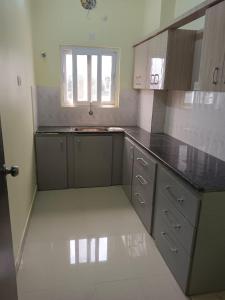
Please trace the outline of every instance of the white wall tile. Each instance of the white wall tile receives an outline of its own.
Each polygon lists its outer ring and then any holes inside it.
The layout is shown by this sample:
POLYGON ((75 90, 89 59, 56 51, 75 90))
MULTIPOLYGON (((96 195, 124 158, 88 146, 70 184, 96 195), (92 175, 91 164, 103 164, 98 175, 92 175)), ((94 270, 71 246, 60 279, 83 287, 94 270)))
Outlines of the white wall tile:
POLYGON ((225 93, 199 92, 189 92, 171 91, 168 95, 164 132, 195 147, 221 159, 225 161, 225 93))
POLYGON ((138 104, 138 108, 137 125, 141 128, 149 132, 151 131, 152 116, 153 108, 154 95, 154 91, 146 90, 141 90, 139 94, 138 104))

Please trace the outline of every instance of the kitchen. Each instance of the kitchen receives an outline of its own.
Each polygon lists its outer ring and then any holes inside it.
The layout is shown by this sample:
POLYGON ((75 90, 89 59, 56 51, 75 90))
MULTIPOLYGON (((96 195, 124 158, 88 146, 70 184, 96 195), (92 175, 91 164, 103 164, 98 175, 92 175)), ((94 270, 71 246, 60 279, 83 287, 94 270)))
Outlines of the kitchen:
POLYGON ((225 299, 224 222, 225 170, 224 101, 225 1, 219 0, 194 1, 176 0, 75 1, 25 0, 21 3, 11 0, 2 4, 3 29, 8 28, 1 37, 4 45, 0 61, 10 80, 3 80, 1 87, 1 122, 6 165, 15 167, 10 169, 4 168, 2 175, 7 175, 8 198, 11 223, 11 264, 3 278, 11 278, 15 292, 11 295, 5 283, 1 294, 3 299, 33 300, 38 299, 160 299, 225 299), (18 25, 19 34, 15 34, 9 19, 14 18, 18 25))

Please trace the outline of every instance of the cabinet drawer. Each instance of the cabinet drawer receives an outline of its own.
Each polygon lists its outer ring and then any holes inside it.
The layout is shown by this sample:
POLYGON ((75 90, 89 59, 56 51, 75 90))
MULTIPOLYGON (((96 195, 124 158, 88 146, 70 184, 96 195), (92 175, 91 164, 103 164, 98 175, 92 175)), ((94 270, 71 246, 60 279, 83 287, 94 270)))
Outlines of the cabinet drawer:
POLYGON ((135 169, 133 178, 132 197, 132 203, 134 207, 134 208, 148 231, 149 232, 151 231, 152 217, 153 198, 154 194, 154 182, 147 181, 144 177, 139 177, 141 178, 137 177, 140 176, 135 169), (142 179, 144 184, 142 184, 142 179))
POLYGON ((153 198, 154 186, 155 181, 154 179, 152 180, 146 177, 140 170, 140 169, 135 166, 134 165, 133 176, 133 188, 137 190, 141 191, 142 195, 147 198, 153 198))
POLYGON ((157 187, 157 191, 159 190, 166 198, 170 200, 183 215, 195 226, 197 219, 199 207, 199 200, 195 194, 191 191, 189 187, 183 183, 179 179, 169 172, 162 167, 158 168, 157 187))
POLYGON ((154 232, 155 241, 158 248, 165 261, 173 274, 175 278, 185 293, 187 285, 190 263, 190 257, 186 253, 183 248, 179 243, 174 236, 168 229, 166 225, 158 220, 155 225, 154 232))
POLYGON ((178 240, 186 250, 188 255, 191 255, 192 248, 194 235, 195 233, 195 229, 171 203, 160 191, 158 191, 156 196, 155 217, 155 221, 156 223, 161 220, 166 224, 168 229, 171 230, 178 240))
POLYGON ((134 150, 134 163, 135 167, 139 168, 140 172, 148 179, 152 180, 152 182, 155 178, 156 166, 156 161, 153 159, 151 157, 148 153, 136 146, 134 150))

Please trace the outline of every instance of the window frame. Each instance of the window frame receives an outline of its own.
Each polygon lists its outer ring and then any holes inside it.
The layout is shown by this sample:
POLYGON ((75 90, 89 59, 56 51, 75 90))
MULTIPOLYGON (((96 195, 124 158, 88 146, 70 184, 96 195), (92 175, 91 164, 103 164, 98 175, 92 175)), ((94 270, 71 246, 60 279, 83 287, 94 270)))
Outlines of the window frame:
POLYGON ((61 107, 72 107, 85 106, 90 105, 102 107, 119 107, 119 78, 120 68, 119 70, 120 62, 120 50, 117 48, 102 48, 94 47, 68 46, 60 46, 61 62, 61 107), (88 82, 87 87, 88 101, 78 101, 77 96, 77 59, 73 59, 79 55, 87 55, 87 66, 88 82), (112 56, 112 71, 111 76, 112 80, 111 93, 111 101, 102 101, 102 63, 102 56, 112 56), (69 104, 66 98, 66 72, 65 65, 66 67, 65 59, 67 53, 72 54, 73 68, 73 103, 69 104), (95 54, 98 58, 97 69, 97 83, 97 101, 91 101, 91 56, 95 54))

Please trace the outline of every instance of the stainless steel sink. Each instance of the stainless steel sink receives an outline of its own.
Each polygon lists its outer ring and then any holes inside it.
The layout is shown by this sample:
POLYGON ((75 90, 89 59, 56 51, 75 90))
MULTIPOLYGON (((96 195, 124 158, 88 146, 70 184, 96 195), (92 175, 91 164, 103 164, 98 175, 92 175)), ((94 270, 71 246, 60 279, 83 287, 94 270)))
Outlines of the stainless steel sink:
POLYGON ((75 129, 74 127, 74 132, 88 132, 86 133, 91 132, 108 132, 108 131, 107 127, 76 127, 75 129))
POLYGON ((73 128, 73 131, 79 133, 96 133, 103 132, 101 133, 108 132, 123 132, 124 130, 123 128, 117 127, 77 127, 73 128))

